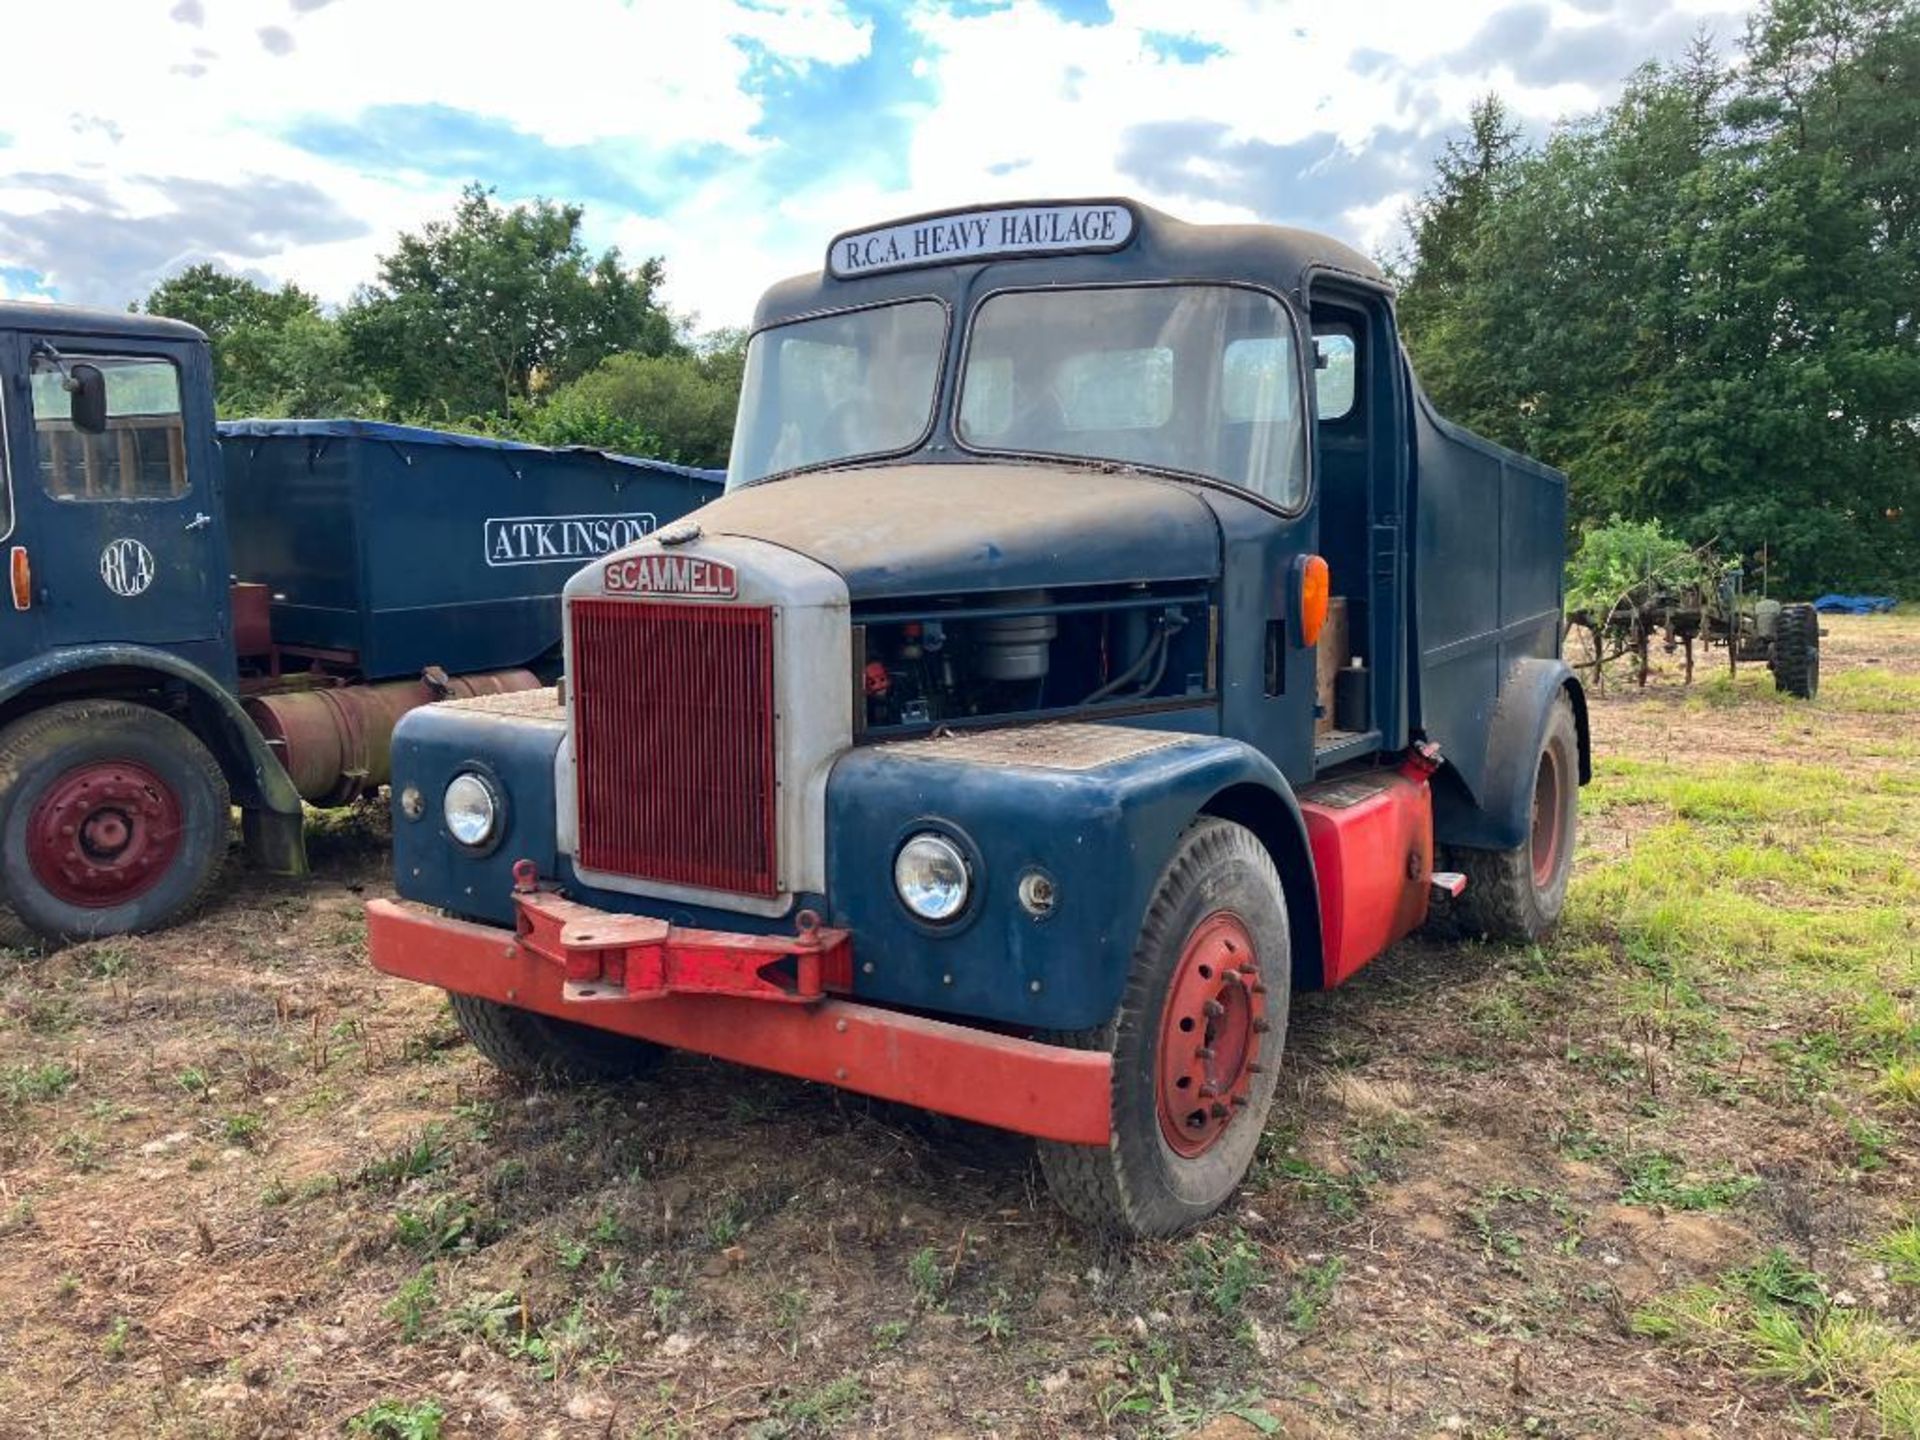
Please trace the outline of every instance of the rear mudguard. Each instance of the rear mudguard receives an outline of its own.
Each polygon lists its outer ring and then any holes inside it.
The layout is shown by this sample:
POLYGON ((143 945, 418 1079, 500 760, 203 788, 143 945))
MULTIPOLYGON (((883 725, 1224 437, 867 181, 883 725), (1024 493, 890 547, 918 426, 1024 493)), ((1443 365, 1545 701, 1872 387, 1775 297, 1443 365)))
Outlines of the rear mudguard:
POLYGON ((103 644, 56 649, 0 672, 0 709, 30 708, 44 690, 46 703, 157 688, 185 701, 187 723, 215 757, 227 779, 234 800, 244 811, 244 832, 251 859, 272 874, 304 875, 307 871, 301 802, 289 778, 235 698, 204 670, 167 651, 142 646, 103 644), (91 673, 99 676, 97 690, 81 681, 91 673))
POLYGON ((1516 661, 1506 678, 1487 735, 1480 794, 1471 794, 1453 767, 1444 765, 1433 779, 1435 839, 1440 844, 1491 850, 1514 849, 1528 840, 1537 763, 1552 709, 1560 694, 1567 694, 1574 712, 1579 754, 1579 782, 1584 786, 1591 778, 1590 732, 1584 690, 1568 665, 1562 659, 1530 657, 1516 661))

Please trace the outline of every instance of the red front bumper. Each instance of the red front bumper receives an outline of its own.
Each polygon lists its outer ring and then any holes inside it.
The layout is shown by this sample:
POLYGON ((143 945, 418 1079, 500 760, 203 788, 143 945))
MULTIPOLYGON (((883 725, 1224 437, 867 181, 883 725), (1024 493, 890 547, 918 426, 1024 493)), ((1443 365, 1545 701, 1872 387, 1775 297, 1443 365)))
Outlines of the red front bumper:
POLYGON ((818 930, 771 946, 765 937, 675 931, 659 922, 609 914, 544 896, 520 898, 524 934, 443 917, 396 901, 376 900, 367 905, 369 951, 374 966, 385 973, 626 1035, 1042 1138, 1101 1146, 1110 1138, 1111 1058, 1104 1053, 1075 1050, 816 994, 822 969, 832 971, 845 949, 845 936, 818 930), (794 951, 793 984, 773 985, 763 978, 772 949, 794 951), (695 977, 712 976, 730 953, 740 955, 740 983, 720 989, 695 977))

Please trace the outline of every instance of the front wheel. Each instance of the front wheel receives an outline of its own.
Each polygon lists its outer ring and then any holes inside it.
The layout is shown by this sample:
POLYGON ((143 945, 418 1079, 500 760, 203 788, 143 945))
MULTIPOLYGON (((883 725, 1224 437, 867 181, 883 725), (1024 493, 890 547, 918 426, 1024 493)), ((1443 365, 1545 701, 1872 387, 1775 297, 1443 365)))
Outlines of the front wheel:
POLYGON ((1267 850, 1249 830, 1221 819, 1203 818, 1185 832, 1158 883, 1137 943, 1126 988, 1114 1019, 1097 1029, 1049 1037, 1056 1043, 1108 1052, 1113 1058, 1111 1138, 1106 1148, 1040 1142, 1040 1162, 1050 1190, 1066 1211, 1095 1228, 1138 1236, 1170 1236, 1206 1219, 1232 1196, 1253 1160, 1275 1091, 1288 1018, 1291 959, 1288 917, 1281 883, 1267 850))
POLYGON ((52 943, 157 929, 187 914, 208 895, 225 856, 231 821, 228 785, 216 761, 189 729, 157 711, 115 700, 55 704, 16 720, 0 734, 0 858, 4 863, 8 939, 24 934, 52 943))

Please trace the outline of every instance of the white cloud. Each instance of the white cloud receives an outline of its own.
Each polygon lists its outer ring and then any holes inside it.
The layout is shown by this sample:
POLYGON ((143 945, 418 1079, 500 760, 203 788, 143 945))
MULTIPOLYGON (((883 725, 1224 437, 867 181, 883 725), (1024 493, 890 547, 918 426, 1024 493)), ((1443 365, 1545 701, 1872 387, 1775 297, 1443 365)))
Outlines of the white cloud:
MULTIPOLYGON (((726 147, 741 159, 681 182, 652 214, 622 213, 599 199, 588 210, 596 241, 666 258, 670 299, 714 324, 743 322, 767 282, 818 265, 827 238, 841 228, 942 205, 1051 194, 1131 193, 1197 221, 1320 215, 1345 238, 1376 248, 1389 239, 1440 138, 1492 86, 1532 128, 1603 104, 1638 57, 1672 52, 1694 18, 1746 0, 1615 0, 1604 14, 1589 0, 1307 6, 1254 0, 1113 0, 1110 25, 1074 25, 1035 0, 960 16, 929 0, 905 12, 922 54, 897 57, 930 90, 930 103, 907 112, 905 152, 881 174, 850 168, 832 144, 886 118, 849 111, 794 180, 775 187, 758 164, 782 138, 755 134, 764 117, 752 47, 789 72, 819 75, 869 56, 880 27, 836 0, 549 0, 537 7, 411 0, 260 3, 255 0, 98 0, 90 9, 85 63, 9 64, 0 161, 0 269, 44 270, 63 295, 119 303, 142 292, 172 264, 212 257, 344 300, 395 234, 449 208, 459 183, 431 163, 374 173, 288 141, 290 128, 317 121, 350 128, 373 106, 437 106, 482 117, 553 146, 608 145, 645 180, 675 146, 726 147), (1215 50, 1194 64, 1164 58, 1154 35, 1190 36, 1215 50), (223 208, 206 216, 180 214, 182 188, 159 182, 194 181, 223 208), (1218 127, 1207 151, 1164 152, 1191 125, 1218 127), (95 201, 125 216, 103 253, 95 201), (282 184, 280 211, 246 198, 269 181, 282 184), (1161 137, 1150 171, 1130 149, 1144 135, 1161 137), (1311 159, 1318 167, 1295 196, 1281 180, 1311 159), (9 235, 37 237, 35 254, 8 253, 9 235), (274 228, 294 201, 306 230, 274 228)), ((10 56, 71 56, 74 22, 58 6, 34 5, 8 16, 10 56)))

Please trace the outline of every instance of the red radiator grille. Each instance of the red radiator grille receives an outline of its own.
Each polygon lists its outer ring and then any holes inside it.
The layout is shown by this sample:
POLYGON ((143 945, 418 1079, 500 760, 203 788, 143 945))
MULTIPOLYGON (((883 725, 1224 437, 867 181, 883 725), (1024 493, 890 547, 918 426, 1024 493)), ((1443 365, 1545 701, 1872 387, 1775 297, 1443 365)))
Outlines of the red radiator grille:
POLYGON ((580 862, 583 868, 649 880, 765 896, 777 894, 772 612, 769 608, 616 600, 576 600, 570 603, 580 862))

